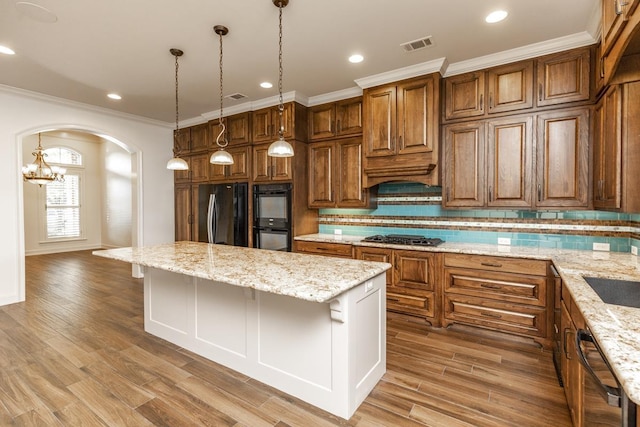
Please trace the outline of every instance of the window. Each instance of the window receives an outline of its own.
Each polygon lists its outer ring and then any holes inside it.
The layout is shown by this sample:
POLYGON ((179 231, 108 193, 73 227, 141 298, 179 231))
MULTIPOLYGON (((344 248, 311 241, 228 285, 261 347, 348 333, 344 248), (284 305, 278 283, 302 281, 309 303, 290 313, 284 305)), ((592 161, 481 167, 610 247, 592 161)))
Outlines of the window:
POLYGON ((45 218, 45 240, 49 241, 56 240, 68 240, 83 238, 82 213, 82 178, 83 174, 81 154, 68 148, 54 147, 44 150, 48 164, 65 167, 67 171, 63 182, 52 182, 43 187, 46 211, 45 218))

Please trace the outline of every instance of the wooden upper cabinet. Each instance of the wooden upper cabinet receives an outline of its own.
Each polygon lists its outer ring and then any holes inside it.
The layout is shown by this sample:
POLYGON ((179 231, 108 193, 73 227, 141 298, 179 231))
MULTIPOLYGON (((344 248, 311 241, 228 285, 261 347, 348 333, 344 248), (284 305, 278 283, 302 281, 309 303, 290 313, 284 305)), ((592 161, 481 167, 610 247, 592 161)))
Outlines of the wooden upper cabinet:
POLYGON ((194 153, 208 150, 210 142, 210 131, 208 122, 203 124, 197 125, 190 127, 190 152, 194 153))
POLYGON ((364 98, 365 119, 364 126, 364 132, 365 156, 369 157, 388 156, 393 156, 396 152, 396 85, 367 89, 364 98))
POLYGON ((437 131, 434 133, 434 126, 437 130, 437 123, 434 119, 436 110, 432 105, 435 91, 433 79, 427 78, 398 85, 396 94, 397 118, 396 130, 397 134, 397 154, 408 154, 433 151, 434 147, 437 142, 437 131))
POLYGON ((533 61, 524 61, 490 69, 487 73, 488 101, 488 114, 530 108, 533 106, 533 61))
POLYGON ((444 119, 448 120, 480 116, 484 115, 485 72, 473 72, 445 78, 445 104, 444 119))
POLYGON ((589 116, 590 110, 588 106, 583 108, 557 110, 542 114, 537 116, 537 167, 535 207, 588 207, 589 177, 589 135, 590 129, 589 116))
POLYGON ((252 154, 253 160, 253 171, 252 176, 254 182, 287 181, 293 179, 292 166, 292 157, 271 157, 267 154, 270 143, 253 146, 252 154))
POLYGON ((601 23, 602 27, 601 39, 603 56, 608 54, 611 48, 620 35, 624 26, 626 25, 628 18, 627 6, 631 0, 602 0, 602 19, 601 23))
POLYGON ((224 182, 245 181, 249 180, 249 172, 251 165, 251 146, 232 147, 226 149, 233 158, 235 162, 231 165, 221 165, 209 164, 209 180, 215 182, 224 182))
MULTIPOLYGON (((272 142, 278 138, 281 125, 279 107, 275 106, 257 110, 252 112, 251 119, 252 139, 253 143, 272 142)), ((283 138, 287 140, 293 139, 303 141, 307 141, 307 113, 305 107, 295 102, 284 103, 284 109, 282 113, 283 138)))
POLYGON ((188 154, 190 150, 190 128, 184 128, 182 129, 174 130, 174 148, 178 153, 180 155, 188 154))
POLYGON ((312 141, 331 139, 344 136, 357 135, 362 133, 362 97, 348 99, 339 101, 315 106, 308 108, 308 114, 309 140, 312 141))
POLYGON ((485 205, 485 140, 485 122, 471 122, 444 126, 444 166, 443 203, 444 207, 481 207, 485 205))
POLYGON ((309 188, 308 195, 310 208, 324 208, 333 207, 356 208, 369 207, 370 203, 368 192, 363 188, 362 179, 362 147, 361 138, 357 137, 334 141, 314 143, 309 145, 309 188))
POLYGON ((537 60, 537 106, 547 106, 570 102, 585 101, 589 100, 591 95, 590 84, 591 55, 590 48, 583 48, 546 56, 537 60))
MULTIPOLYGON (((251 116, 251 112, 247 112, 229 116, 224 118, 226 130, 226 138, 229 146, 247 144, 251 142, 250 126, 251 116)), ((219 120, 217 119, 210 122, 211 142, 210 148, 216 150, 216 140, 220 132, 219 120)))
POLYGON ((511 117, 497 120, 492 120, 487 123, 487 207, 531 207, 531 187, 533 168, 533 119, 531 115, 511 117))
POLYGON ((201 153, 203 154, 191 155, 190 158, 189 167, 190 167, 189 171, 191 176, 191 182, 207 182, 209 179, 209 153, 201 153))
POLYGON ((594 111, 593 154, 593 205, 597 208, 612 208, 616 209, 621 207, 621 171, 622 115, 621 109, 622 103, 621 86, 613 85, 607 90, 594 111))
POLYGON ((332 142, 318 143, 314 143, 309 146, 309 188, 308 195, 310 208, 323 208, 335 206, 335 194, 334 190, 335 186, 334 161, 335 144, 332 142))

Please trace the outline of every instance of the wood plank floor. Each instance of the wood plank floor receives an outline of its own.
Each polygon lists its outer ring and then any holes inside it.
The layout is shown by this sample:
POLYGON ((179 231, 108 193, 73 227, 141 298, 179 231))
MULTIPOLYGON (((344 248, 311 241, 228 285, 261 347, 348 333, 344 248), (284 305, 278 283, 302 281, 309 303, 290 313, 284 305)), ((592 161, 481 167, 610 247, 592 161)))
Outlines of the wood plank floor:
POLYGON ((94 256, 89 251, 26 257, 27 302, 0 307, 0 425, 5 426, 279 426, 570 426, 570 421, 563 393, 557 382, 550 353, 522 340, 506 340, 484 333, 472 333, 468 330, 432 328, 409 318, 390 315, 388 321, 388 353, 387 373, 350 420, 342 420, 238 373, 225 368, 143 332, 142 280, 130 278, 131 265, 94 256))

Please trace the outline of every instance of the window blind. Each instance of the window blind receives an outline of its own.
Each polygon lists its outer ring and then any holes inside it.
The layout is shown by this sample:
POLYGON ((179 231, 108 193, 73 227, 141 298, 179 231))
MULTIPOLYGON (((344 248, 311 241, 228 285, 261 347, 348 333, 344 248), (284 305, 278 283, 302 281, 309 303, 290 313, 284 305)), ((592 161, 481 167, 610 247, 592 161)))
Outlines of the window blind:
POLYGON ((68 238, 81 237, 80 209, 80 177, 77 175, 72 175, 66 174, 64 182, 54 182, 46 185, 46 225, 48 239, 68 238))

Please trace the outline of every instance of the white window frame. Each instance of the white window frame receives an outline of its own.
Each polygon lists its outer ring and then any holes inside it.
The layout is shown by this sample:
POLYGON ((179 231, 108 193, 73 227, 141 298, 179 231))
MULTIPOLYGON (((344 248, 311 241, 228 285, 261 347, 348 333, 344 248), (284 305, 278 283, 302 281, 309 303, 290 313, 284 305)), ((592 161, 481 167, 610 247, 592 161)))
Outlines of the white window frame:
MULTIPOLYGON (((84 186, 85 174, 85 169, 83 165, 76 165, 61 163, 48 162, 51 166, 56 165, 66 168, 65 177, 70 176, 78 176, 79 208, 80 221, 79 228, 79 236, 67 237, 48 237, 47 211, 46 190, 47 183, 38 189, 38 206, 42 208, 39 213, 40 235, 40 243, 50 243, 76 241, 86 240, 85 226, 86 220, 85 207, 85 190, 84 186)), ((54 146, 44 149, 59 148, 63 148, 78 153, 83 160, 84 156, 79 152, 72 148, 61 146, 54 146)))

